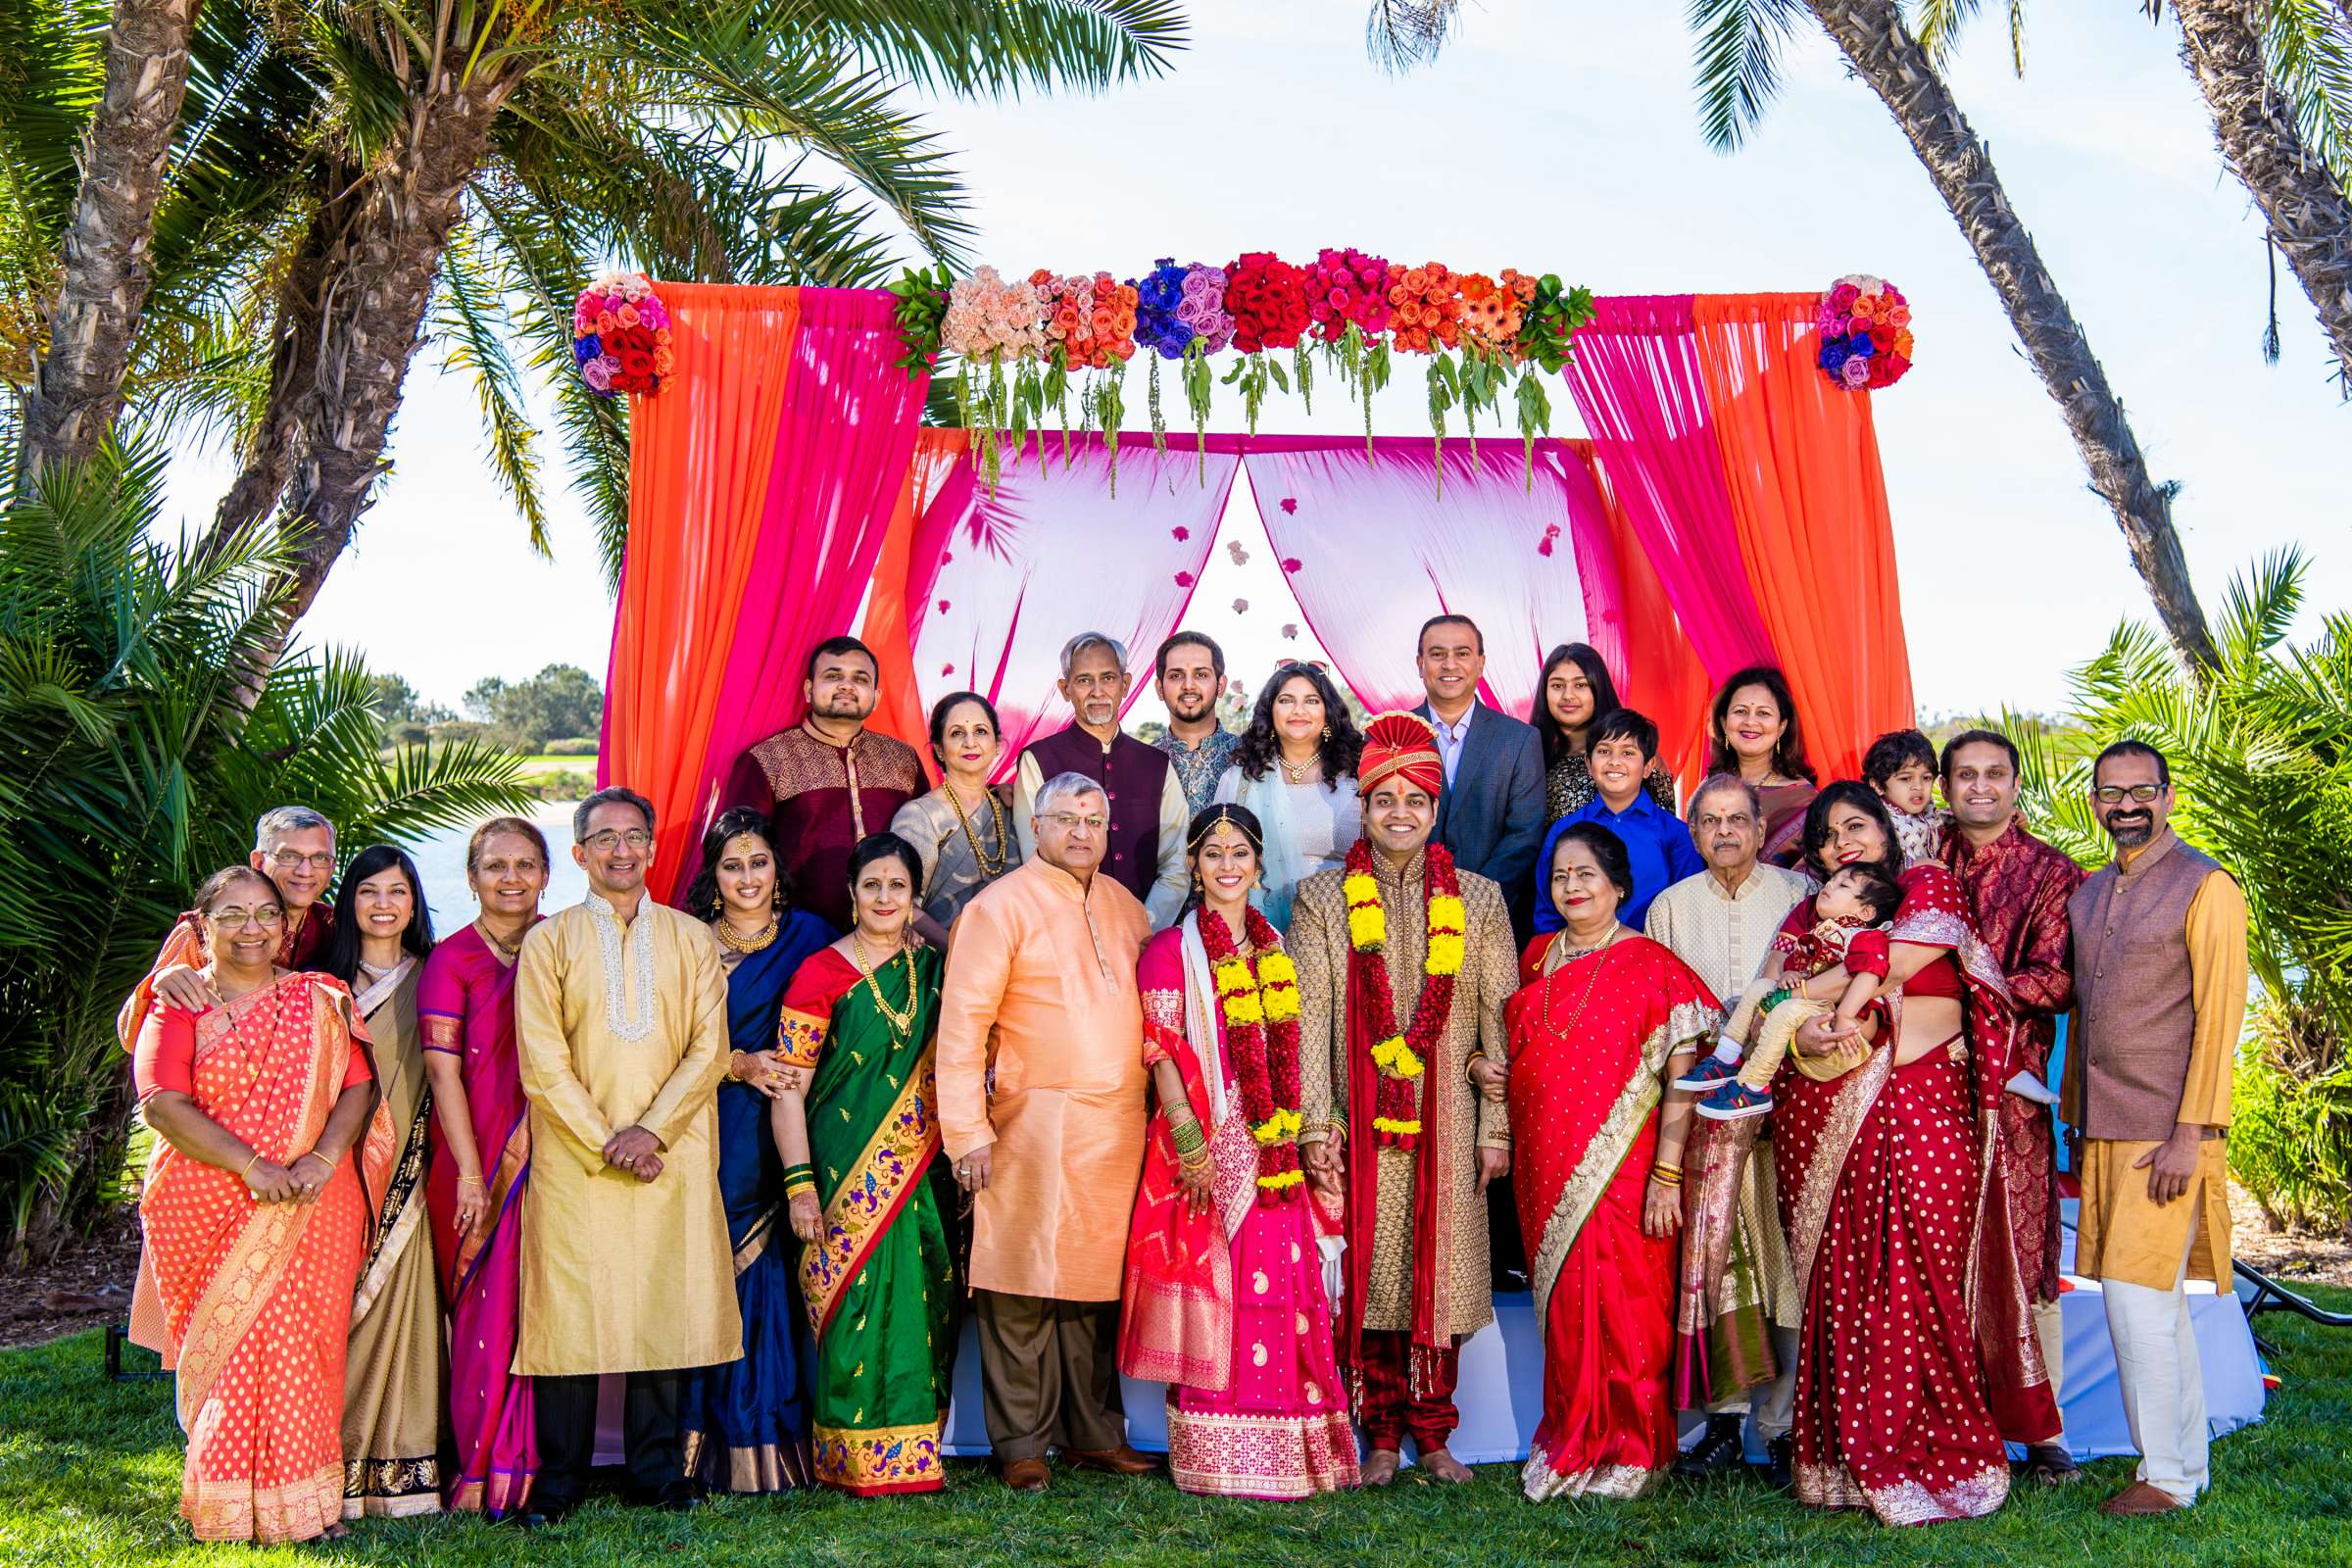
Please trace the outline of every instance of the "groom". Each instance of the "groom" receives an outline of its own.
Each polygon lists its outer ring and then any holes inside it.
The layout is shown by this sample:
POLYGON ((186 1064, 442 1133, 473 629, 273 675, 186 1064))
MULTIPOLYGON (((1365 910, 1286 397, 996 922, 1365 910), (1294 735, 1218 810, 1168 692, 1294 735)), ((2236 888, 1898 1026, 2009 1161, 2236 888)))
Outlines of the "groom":
POLYGON ((1459 1417, 1452 1400, 1459 1342, 1493 1321, 1485 1190, 1510 1168, 1510 1137, 1504 1104, 1482 1098, 1467 1077, 1472 1059, 1504 1055, 1503 1004, 1516 986, 1515 947, 1501 890, 1432 843, 1446 778, 1430 725, 1411 713, 1383 713, 1367 725, 1358 775, 1364 833, 1343 868, 1316 873, 1298 884, 1288 941, 1298 970, 1301 1008, 1302 1155, 1311 1178, 1326 1196, 1347 1188, 1348 1281, 1340 1305, 1341 1357, 1353 1410, 1372 1451, 1361 1472, 1367 1486, 1393 1482, 1403 1437, 1413 1438, 1422 1469, 1439 1480, 1466 1484, 1472 1475, 1446 1447, 1459 1417), (1373 1047, 1404 1036, 1418 1059, 1407 1063, 1373 1047), (1416 1193, 1435 1194, 1430 1219, 1416 1207, 1416 1193), (1387 990, 1387 1009, 1371 999, 1387 990))

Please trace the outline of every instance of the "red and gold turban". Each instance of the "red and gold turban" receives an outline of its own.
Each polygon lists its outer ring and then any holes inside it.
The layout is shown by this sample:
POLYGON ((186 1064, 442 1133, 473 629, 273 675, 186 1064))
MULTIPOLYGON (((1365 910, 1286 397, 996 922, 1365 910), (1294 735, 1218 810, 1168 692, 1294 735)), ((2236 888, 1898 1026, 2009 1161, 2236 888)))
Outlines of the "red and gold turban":
POLYGON ((1397 774, 1434 798, 1440 794, 1444 783, 1444 770, 1433 728, 1429 722, 1410 712, 1395 711, 1375 715, 1366 725, 1357 776, 1360 795, 1368 796, 1382 783, 1397 774))

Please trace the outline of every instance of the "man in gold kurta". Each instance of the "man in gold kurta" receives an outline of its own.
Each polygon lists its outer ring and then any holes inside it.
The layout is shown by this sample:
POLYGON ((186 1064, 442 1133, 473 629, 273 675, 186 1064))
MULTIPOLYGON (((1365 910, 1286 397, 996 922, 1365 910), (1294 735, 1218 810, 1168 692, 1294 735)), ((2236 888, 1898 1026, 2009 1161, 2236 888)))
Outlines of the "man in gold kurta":
POLYGON ((599 1374, 627 1373, 624 1437, 631 1479, 644 1500, 680 1510, 700 1500, 684 1473, 678 1429, 680 1372, 740 1357, 740 1322, 716 1165, 715 1092, 729 1058, 725 988, 718 948, 704 924, 648 897, 644 879, 653 859, 653 807, 631 791, 611 788, 593 795, 576 810, 574 858, 588 871, 589 899, 540 923, 523 942, 514 992, 522 1086, 529 1101, 533 1168, 524 1200, 516 1373, 533 1376, 540 1467, 531 1508, 549 1523, 577 1506, 592 1463, 599 1374))
POLYGON ((1444 778, 1432 730, 1416 715, 1394 712, 1368 723, 1358 775, 1365 833, 1348 867, 1316 874, 1299 883, 1287 943, 1298 968, 1301 1007, 1302 1155, 1318 1188, 1335 1191, 1347 1164, 1348 1289, 1339 1307, 1343 1363, 1371 1453, 1361 1472, 1366 1485, 1385 1485, 1396 1475, 1401 1438, 1413 1438, 1422 1469, 1439 1479, 1466 1484, 1471 1474, 1445 1446, 1459 1418, 1452 1401, 1458 1343, 1493 1321, 1485 1186, 1509 1169, 1510 1135, 1504 1103, 1482 1096, 1468 1074, 1475 1059, 1505 1057, 1502 1006, 1518 985, 1514 941, 1502 889, 1485 877, 1453 869, 1461 909, 1461 957, 1445 1016, 1410 1087, 1420 1130, 1411 1149, 1385 1143, 1378 1131, 1368 1043, 1386 1032, 1409 1037, 1427 983, 1433 891, 1451 859, 1430 843, 1444 778), (1383 963, 1393 999, 1393 1019, 1352 1018, 1363 988, 1351 985, 1350 876, 1367 864, 1386 929, 1382 949, 1359 961, 1383 963), (1433 1187, 1426 1227, 1415 1220, 1423 1181, 1433 1187))
POLYGON ((2209 1484, 2207 1414, 2198 1351, 2183 1285, 2191 1270, 2228 1291, 2232 1279, 2225 1134, 2231 1117, 2232 1069, 2247 995, 2247 915, 2242 892, 2225 869, 2177 838, 2167 823, 2175 799, 2165 757, 2140 742, 2110 746, 2094 762, 2091 808, 2118 849, 2116 859, 2083 882, 2069 901, 2075 990, 2060 1114, 2080 1134, 2077 1272, 2099 1280, 2129 1428, 2143 1457, 2132 1484, 2100 1505, 2109 1515, 2151 1516, 2189 1506, 2209 1484))
POLYGON ((1136 1475, 1155 1466, 1126 1444, 1115 1358, 1125 1245, 1145 1149, 1147 1110, 1137 961, 1152 925, 1142 902, 1101 870, 1109 816, 1102 787, 1084 775, 1061 773, 1038 791, 1032 825, 1037 856, 977 894, 953 930, 938 1031, 937 1082, 943 1144, 960 1185, 975 1195, 970 1278, 980 1333, 985 1421, 1007 1486, 1042 1491, 1050 1446, 1078 1465, 1136 1475))

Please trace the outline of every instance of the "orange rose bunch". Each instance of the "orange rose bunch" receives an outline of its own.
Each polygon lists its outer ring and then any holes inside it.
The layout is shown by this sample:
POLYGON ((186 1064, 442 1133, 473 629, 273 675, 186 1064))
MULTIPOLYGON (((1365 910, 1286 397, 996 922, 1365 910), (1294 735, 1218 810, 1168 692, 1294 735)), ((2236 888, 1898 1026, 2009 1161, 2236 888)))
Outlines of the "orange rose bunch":
POLYGON ((1502 353, 1512 353, 1523 326, 1525 306, 1536 295, 1536 279, 1511 269, 1504 269, 1499 282, 1483 274, 1468 274, 1459 279, 1464 309, 1464 332, 1474 344, 1502 353))
POLYGON ((1060 349, 1066 369, 1102 368, 1133 356, 1139 291, 1131 284, 1122 284, 1109 273, 1058 275, 1041 268, 1028 279, 1042 301, 1047 354, 1060 349))
POLYGON ((1427 354, 1458 347, 1464 324, 1465 299, 1460 278, 1441 264, 1432 263, 1417 268, 1392 264, 1387 270, 1388 299, 1392 309, 1391 336, 1394 347, 1400 351, 1427 354))

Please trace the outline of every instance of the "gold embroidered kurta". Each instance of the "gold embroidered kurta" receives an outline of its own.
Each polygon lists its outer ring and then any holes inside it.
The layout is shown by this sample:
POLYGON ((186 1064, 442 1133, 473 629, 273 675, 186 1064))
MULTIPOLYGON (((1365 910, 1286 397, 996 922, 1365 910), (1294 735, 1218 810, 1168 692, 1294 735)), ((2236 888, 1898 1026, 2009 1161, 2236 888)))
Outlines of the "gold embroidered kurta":
MULTIPOLYGON (((1465 916, 1465 955, 1444 1035, 1420 1081, 1420 1113, 1426 1125, 1442 1119, 1457 1156, 1445 1174, 1444 1200, 1452 1242, 1448 1261, 1451 1335, 1470 1336, 1493 1320, 1486 1199, 1478 1189, 1476 1148, 1510 1148, 1506 1107, 1483 1100, 1466 1076, 1471 1057, 1482 1052, 1499 1060, 1507 1055, 1502 1007, 1518 985, 1515 944, 1501 889, 1488 878, 1457 870, 1465 916)), ((1342 868, 1313 874, 1298 884, 1286 944, 1299 972, 1303 1144, 1320 1142, 1347 1119, 1348 966, 1350 956, 1342 868)), ((1375 1332, 1410 1330, 1414 1154, 1393 1148, 1378 1150, 1378 1190, 1364 1325, 1375 1332)), ((1427 925, 1423 863, 1417 856, 1400 877, 1375 855, 1387 926, 1385 956, 1400 1032, 1407 1027, 1423 987, 1427 925)), ((1370 1126, 1347 1129, 1347 1158, 1364 1157, 1375 1150, 1370 1126)), ((1350 1216, 1350 1237, 1362 1235, 1359 1216, 1350 1216)))
POLYGON ((728 1059, 726 990, 717 945, 706 925, 647 898, 619 936, 610 972, 597 915, 584 905, 563 910, 530 930, 518 958, 515 995, 522 1087, 529 1101, 533 1162, 523 1200, 517 1374, 554 1375, 697 1367, 738 1359, 742 1344, 730 1246, 716 1171, 716 1092, 728 1059), (663 1170, 652 1184, 605 1164, 601 1151, 613 1134, 635 1125, 659 1138, 663 1170))
POLYGON ((1118 1300, 1133 1201, 1141 1179, 1147 1117, 1137 959, 1152 929, 1142 902, 1101 872, 1083 889, 1069 872, 1034 858, 986 887, 967 905, 953 930, 940 1016, 936 1068, 941 1131, 951 1160, 993 1145, 991 1186, 974 1200, 970 1283, 973 1289, 1076 1301, 1118 1300))

